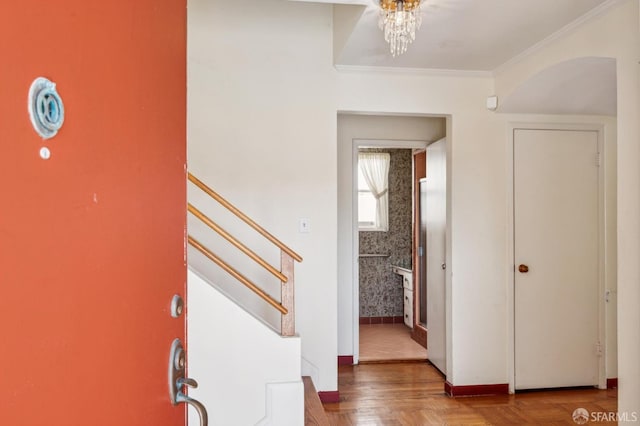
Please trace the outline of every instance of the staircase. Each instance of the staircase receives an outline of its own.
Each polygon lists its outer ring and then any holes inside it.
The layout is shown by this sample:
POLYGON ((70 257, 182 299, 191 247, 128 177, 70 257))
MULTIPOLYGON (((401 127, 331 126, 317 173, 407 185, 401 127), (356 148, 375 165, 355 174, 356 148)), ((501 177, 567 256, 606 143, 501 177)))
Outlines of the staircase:
POLYGON ((318 394, 310 376, 303 377, 304 391, 304 405, 305 409, 304 418, 304 422, 305 426, 329 426, 330 424, 318 394))
MULTIPOLYGON (((211 425, 258 425, 291 426, 304 424, 304 388, 301 376, 301 340, 295 333, 294 296, 294 261, 301 262, 302 258, 189 172, 190 187, 188 210, 191 215, 188 224, 188 311, 187 349, 189 374, 199 378, 200 387, 189 391, 190 395, 202 402, 207 408, 211 425), (279 269, 235 237, 207 215, 209 211, 214 212, 213 202, 265 239, 270 247, 279 250, 279 269), (274 285, 258 286, 252 276, 265 277, 277 280, 280 291, 279 297, 272 296, 274 285), (279 321, 274 320, 275 315, 279 316, 279 321)), ((189 409, 189 424, 196 425, 199 421, 197 414, 189 409)), ((216 213, 216 218, 224 215, 216 213)))

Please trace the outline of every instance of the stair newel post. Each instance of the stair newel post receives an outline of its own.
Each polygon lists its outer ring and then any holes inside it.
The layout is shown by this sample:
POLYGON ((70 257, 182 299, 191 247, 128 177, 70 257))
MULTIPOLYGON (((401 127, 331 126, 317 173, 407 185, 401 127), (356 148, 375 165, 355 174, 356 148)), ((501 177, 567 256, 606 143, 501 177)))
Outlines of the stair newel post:
POLYGON ((294 299, 294 259, 282 249, 281 252, 281 273, 287 277, 287 282, 281 282, 281 305, 287 309, 289 313, 281 315, 281 336, 293 336, 295 333, 295 312, 294 308, 295 304, 294 299))

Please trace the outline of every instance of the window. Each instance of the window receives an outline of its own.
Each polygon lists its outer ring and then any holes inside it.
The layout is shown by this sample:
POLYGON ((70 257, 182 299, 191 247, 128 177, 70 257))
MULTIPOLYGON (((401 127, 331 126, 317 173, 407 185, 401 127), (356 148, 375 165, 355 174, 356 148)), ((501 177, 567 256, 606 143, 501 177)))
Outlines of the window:
POLYGON ((359 229, 369 231, 388 231, 388 175, 390 159, 390 154, 386 153, 360 152, 358 155, 358 215, 359 229))
POLYGON ((358 166, 358 213, 359 229, 372 229, 376 228, 376 200, 367 185, 361 170, 358 166))

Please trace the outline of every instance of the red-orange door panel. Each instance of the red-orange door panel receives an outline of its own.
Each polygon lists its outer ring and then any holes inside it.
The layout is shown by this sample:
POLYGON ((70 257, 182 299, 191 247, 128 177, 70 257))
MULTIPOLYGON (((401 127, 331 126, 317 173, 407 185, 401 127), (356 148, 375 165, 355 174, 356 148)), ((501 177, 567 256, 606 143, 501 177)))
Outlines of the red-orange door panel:
POLYGON ((0 369, 0 425, 77 426, 184 425, 185 406, 172 406, 168 397, 167 368, 170 345, 176 336, 184 341, 185 319, 171 317, 169 310, 173 294, 185 295, 186 267, 185 256, 186 66, 186 0, 41 0, 0 1, 0 287, 2 291, 0 369), (28 90, 33 80, 41 75, 55 82, 65 107, 65 123, 56 137, 44 141, 32 128, 27 109, 28 90), (50 159, 42 159, 38 153, 43 146, 50 149, 50 159))

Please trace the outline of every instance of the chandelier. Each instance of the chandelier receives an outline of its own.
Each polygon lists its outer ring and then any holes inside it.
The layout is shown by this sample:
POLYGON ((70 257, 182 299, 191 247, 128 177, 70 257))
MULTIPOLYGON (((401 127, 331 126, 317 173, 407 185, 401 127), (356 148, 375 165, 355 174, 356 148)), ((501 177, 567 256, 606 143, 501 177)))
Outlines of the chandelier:
POLYGON ((414 41, 416 30, 420 28, 422 17, 420 11, 420 6, 421 0, 380 0, 380 5, 381 9, 379 21, 379 26, 384 32, 385 41, 389 43, 390 51, 394 57, 406 52, 408 45, 414 41))

